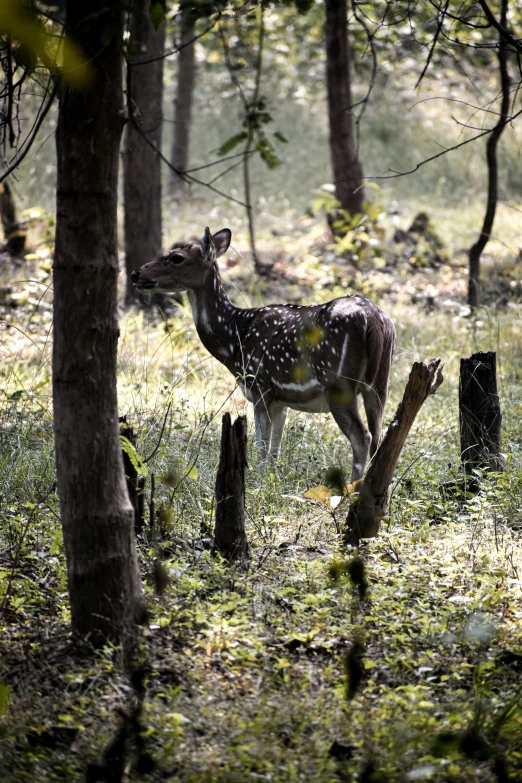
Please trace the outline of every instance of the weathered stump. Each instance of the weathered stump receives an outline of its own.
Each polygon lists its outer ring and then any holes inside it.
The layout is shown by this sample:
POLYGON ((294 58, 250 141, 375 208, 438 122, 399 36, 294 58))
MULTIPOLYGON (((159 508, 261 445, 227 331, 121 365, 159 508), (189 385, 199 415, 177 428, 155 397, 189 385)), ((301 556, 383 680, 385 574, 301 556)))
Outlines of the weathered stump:
MULTIPOLYGON (((122 450, 125 475, 128 495, 134 511, 134 521, 135 533, 141 533, 144 527, 145 505, 145 478, 139 475, 128 454, 125 450, 122 450)), ((132 427, 127 423, 126 416, 119 417, 120 427, 120 434, 124 437, 136 448, 136 439, 132 427)))
POLYGON ((216 514, 214 538, 214 549, 222 555, 228 562, 241 561, 246 564, 249 558, 249 548, 245 530, 245 470, 247 466, 247 426, 246 417, 239 416, 232 425, 230 413, 223 415, 220 459, 216 479, 215 493, 216 497, 216 514))
POLYGON ((471 474, 476 468, 497 471, 502 471, 504 467, 501 452, 501 425, 502 417, 496 379, 496 352, 479 352, 460 360, 459 406, 461 457, 466 474, 471 474))
POLYGON ((8 182, 4 181, 0 186, 0 216, 5 238, 5 249, 9 252, 11 256, 17 256, 22 255, 25 248, 26 238, 26 232, 20 225, 17 218, 14 196, 8 182))
POLYGON ((433 359, 427 365, 418 361, 413 365, 403 397, 366 474, 358 488, 359 492, 357 500, 352 504, 346 520, 345 540, 347 544, 357 546, 361 538, 370 538, 378 536, 381 520, 388 512, 388 491, 404 444, 415 419, 426 398, 436 391, 443 381, 441 359, 433 359))

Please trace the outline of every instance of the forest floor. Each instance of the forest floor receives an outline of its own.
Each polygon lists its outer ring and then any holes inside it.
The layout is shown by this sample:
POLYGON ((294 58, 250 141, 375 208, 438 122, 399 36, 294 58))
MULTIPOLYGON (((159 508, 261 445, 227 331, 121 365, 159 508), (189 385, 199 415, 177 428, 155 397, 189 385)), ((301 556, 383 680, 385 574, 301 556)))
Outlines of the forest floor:
POLYGON ((351 256, 339 257, 318 218, 302 217, 284 235, 262 234, 258 245, 268 273, 261 282, 249 273, 243 238, 222 266, 227 289, 238 304, 278 301, 323 301, 355 291, 375 300, 394 318, 399 336, 386 422, 400 400, 412 362, 440 355, 445 363, 445 383, 422 409, 408 439, 393 486, 390 516, 378 537, 359 547, 369 585, 362 596, 345 573, 355 553, 343 547, 339 533, 347 509, 304 499, 304 490, 322 484, 328 467, 350 464, 350 450, 329 416, 290 414, 278 462, 264 470, 250 447, 246 514, 252 561, 248 572, 228 567, 209 553, 222 413, 252 413, 224 370, 199 345, 187 305, 160 312, 122 311, 119 362, 119 407, 134 427, 142 457, 160 446, 147 468, 156 475, 157 524, 137 538, 151 624, 140 634, 140 659, 128 663, 117 647, 80 654, 70 634, 65 565, 54 476, 50 390, 51 244, 44 234, 20 266, 9 267, 1 284, 0 523, 0 780, 10 781, 165 781, 195 783, 382 781, 514 781, 522 779, 522 420, 522 263, 517 251, 506 251, 516 233, 492 247, 484 265, 485 306, 472 315, 466 305, 466 261, 459 239, 412 232, 390 220, 351 236, 351 256), (463 498, 444 490, 445 481, 459 477, 458 392, 459 360, 477 350, 497 350, 506 472, 480 475, 480 491, 463 498), (170 579, 167 586, 158 584, 158 560, 170 579))

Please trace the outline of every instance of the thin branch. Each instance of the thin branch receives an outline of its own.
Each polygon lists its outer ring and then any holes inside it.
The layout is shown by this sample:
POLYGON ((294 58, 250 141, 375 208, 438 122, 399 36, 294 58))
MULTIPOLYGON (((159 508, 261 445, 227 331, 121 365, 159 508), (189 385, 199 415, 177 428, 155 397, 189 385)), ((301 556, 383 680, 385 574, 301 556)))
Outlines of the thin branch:
POLYGON ((30 150, 33 143, 42 124, 50 109, 58 90, 58 81, 56 81, 48 100, 41 112, 38 120, 33 127, 33 131, 30 137, 24 142, 25 148, 22 153, 17 156, 15 160, 0 176, 0 182, 7 178, 20 164, 30 150))
POLYGON ((503 39, 511 44, 517 52, 522 54, 522 41, 515 38, 503 24, 497 20, 487 4, 486 0, 478 0, 479 4, 483 10, 486 17, 491 26, 495 27, 503 39))
POLYGON ((373 176, 368 176, 364 179, 368 181, 397 178, 403 176, 407 176, 416 172, 423 166, 450 152, 454 151, 478 139, 494 132, 512 122, 522 114, 522 109, 494 127, 486 130, 458 144, 451 147, 445 148, 440 152, 420 162, 412 169, 405 171, 399 171, 389 168, 387 170, 390 174, 385 173, 373 176))
POLYGON ((426 62, 415 86, 415 90, 419 87, 429 67, 441 32, 443 27, 445 15, 446 15, 450 0, 446 0, 445 9, 439 14, 438 19, 437 28, 431 44, 426 62))
POLYGON ((208 188, 213 192, 238 205, 247 208, 248 206, 246 203, 216 188, 209 183, 205 182, 177 169, 168 159, 148 136, 139 125, 135 117, 130 116, 130 120, 138 133, 153 150, 163 163, 172 171, 186 181, 208 188))
POLYGON ((193 44, 197 41, 202 38, 213 29, 220 20, 222 15, 221 12, 217 12, 217 17, 211 24, 200 33, 196 35, 191 39, 180 45, 174 49, 158 57, 138 61, 132 63, 132 67, 150 64, 167 58, 178 53, 183 49, 193 44))
POLYGON ((165 415, 160 433, 156 447, 153 451, 147 458, 143 459, 143 463, 147 463, 155 456, 158 451, 160 447, 166 424, 172 403, 172 401, 169 401, 165 415))

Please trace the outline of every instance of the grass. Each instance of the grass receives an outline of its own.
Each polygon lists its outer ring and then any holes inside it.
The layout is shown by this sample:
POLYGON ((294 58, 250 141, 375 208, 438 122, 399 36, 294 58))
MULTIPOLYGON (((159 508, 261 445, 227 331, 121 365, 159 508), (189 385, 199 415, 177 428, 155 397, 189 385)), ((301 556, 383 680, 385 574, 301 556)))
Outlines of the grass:
MULTIPOLYGON (((136 430, 140 455, 152 454, 166 420, 160 448, 148 466, 156 475, 159 524, 137 542, 151 622, 141 641, 144 663, 144 696, 134 692, 118 649, 109 648, 79 659, 71 645, 65 568, 54 479, 49 373, 49 291, 41 298, 48 274, 43 261, 17 290, 27 297, 2 323, 2 385, 0 455, 0 602, 2 606, 0 648, 0 773, 3 781, 80 781, 97 779, 123 723, 127 728, 124 780, 229 783, 259 781, 475 781, 516 780, 522 770, 520 691, 522 544, 521 378, 522 342, 519 306, 482 310, 471 319, 461 307, 424 308, 412 305, 408 285, 428 285, 436 275, 441 301, 462 272, 458 266, 394 277, 392 287, 384 272, 361 278, 397 323, 398 341, 386 421, 399 402, 412 361, 438 355, 445 361, 445 381, 437 395, 426 402, 407 441, 393 489, 390 517, 378 538, 360 547, 370 590, 363 600, 344 573, 354 553, 344 551, 336 531, 346 513, 288 498, 322 482, 328 466, 350 464, 350 449, 329 416, 290 414, 278 463, 262 471, 251 442, 247 483, 247 526, 253 561, 248 573, 229 568, 208 553, 208 539, 213 517, 213 489, 218 458, 221 415, 246 413, 251 427, 251 410, 224 370, 208 356, 198 341, 187 307, 163 319, 134 311, 122 313, 119 364, 119 405, 136 430), (442 483, 459 475, 458 428, 458 359, 477 350, 497 350, 507 472, 483 477, 480 493, 464 503, 442 492, 442 483), (160 596, 153 590, 156 559, 169 571, 170 584, 160 596), (347 655, 355 642, 363 645, 360 686, 350 693, 358 674, 347 655), (121 714, 133 714, 140 703, 138 732, 121 714), (186 476, 176 488, 162 476, 186 476)), ((294 225, 293 239, 277 240, 279 251, 301 255, 309 297, 326 299, 345 293, 342 263, 337 271, 307 254, 311 225, 294 225)), ((275 293, 251 285, 247 297, 256 302, 275 293)), ((233 266, 223 275, 241 287, 245 280, 233 266)))

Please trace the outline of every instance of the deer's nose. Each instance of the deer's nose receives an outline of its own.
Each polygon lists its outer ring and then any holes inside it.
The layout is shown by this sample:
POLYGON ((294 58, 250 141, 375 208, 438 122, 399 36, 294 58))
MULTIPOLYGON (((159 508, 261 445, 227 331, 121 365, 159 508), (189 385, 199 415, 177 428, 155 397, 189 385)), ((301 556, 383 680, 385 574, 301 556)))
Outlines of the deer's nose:
POLYGON ((137 270, 136 270, 131 273, 131 279, 133 283, 137 283, 138 280, 140 276, 140 272, 137 270))

